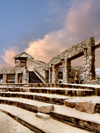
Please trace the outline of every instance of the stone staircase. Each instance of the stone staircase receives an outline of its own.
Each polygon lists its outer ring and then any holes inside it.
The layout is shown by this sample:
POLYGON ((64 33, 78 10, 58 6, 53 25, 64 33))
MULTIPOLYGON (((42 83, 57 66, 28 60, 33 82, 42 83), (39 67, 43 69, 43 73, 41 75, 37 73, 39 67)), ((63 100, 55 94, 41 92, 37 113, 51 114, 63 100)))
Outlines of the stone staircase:
POLYGON ((29 71, 29 83, 43 83, 40 78, 36 75, 34 71, 29 71))
POLYGON ((34 67, 34 73, 40 78, 43 83, 45 83, 45 79, 34 67))
POLYGON ((25 85, 13 84, 7 85, 1 85, 0 88, 0 110, 10 116, 17 121, 31 130, 37 133, 56 133, 67 132, 68 126, 69 123, 71 125, 71 129, 69 132, 70 133, 72 129, 73 131, 74 132, 100 132, 100 100, 99 96, 96 96, 97 93, 100 87, 100 86, 73 85, 69 84, 65 85, 61 84, 31 84, 25 85), (85 109, 84 105, 85 103, 86 107, 85 109), (36 114, 40 116, 36 117, 36 114), (57 128, 55 128, 55 123, 56 125, 57 128), (59 126, 59 131, 57 130, 58 128, 59 126), (83 130, 81 129, 85 129, 85 131, 83 130), (90 111, 93 110, 94 112, 90 111), (36 113, 41 113, 39 114, 36 113))

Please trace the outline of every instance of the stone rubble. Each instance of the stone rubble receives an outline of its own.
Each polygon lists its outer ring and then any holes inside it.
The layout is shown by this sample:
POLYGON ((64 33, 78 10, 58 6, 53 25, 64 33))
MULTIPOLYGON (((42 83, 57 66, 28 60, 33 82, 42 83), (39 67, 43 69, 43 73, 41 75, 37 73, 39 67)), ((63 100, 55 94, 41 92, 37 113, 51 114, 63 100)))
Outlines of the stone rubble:
POLYGON ((38 112, 45 113, 49 113, 54 110, 54 105, 43 105, 38 107, 38 112))
POLYGON ((84 102, 86 101, 82 102, 76 102, 75 105, 75 109, 76 109, 82 112, 86 112, 92 114, 96 113, 95 112, 96 103, 88 102, 84 102))
POLYGON ((50 119, 50 115, 49 115, 42 113, 38 112, 35 116, 44 120, 46 120, 50 119))

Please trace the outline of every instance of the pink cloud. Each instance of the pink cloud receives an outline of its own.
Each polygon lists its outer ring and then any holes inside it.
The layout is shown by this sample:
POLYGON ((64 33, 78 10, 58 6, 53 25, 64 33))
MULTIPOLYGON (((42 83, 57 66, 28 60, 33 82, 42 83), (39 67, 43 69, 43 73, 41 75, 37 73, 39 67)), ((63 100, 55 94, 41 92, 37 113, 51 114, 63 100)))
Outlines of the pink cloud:
MULTIPOLYGON (((68 12, 64 13, 64 16, 61 18, 65 18, 62 20, 63 26, 63 28, 57 31, 53 31, 44 36, 44 38, 40 39, 35 40, 37 41, 30 41, 27 48, 25 48, 25 51, 33 56, 35 59, 44 61, 45 62, 49 62, 51 58, 52 58, 58 54, 59 54, 73 45, 74 45, 88 38, 93 36, 96 37, 96 44, 100 42, 100 2, 99 0, 93 1, 95 0, 86 0, 82 1, 78 0, 72 0, 72 4, 71 7, 68 12)), ((2 55, 2 57, 6 63, 10 64, 8 65, 13 65, 13 58, 18 52, 18 48, 17 48, 14 47, 7 50, 4 50, 4 55, 2 55)), ((83 63, 83 59, 81 58, 79 58, 79 59, 72 62, 73 65, 80 65, 83 63)), ((96 66, 100 66, 99 59, 99 54, 100 52, 96 52, 96 66)))
MULTIPOLYGON (((86 0, 80 2, 79 0, 74 1, 76 2, 72 1, 72 5, 70 9, 68 14, 66 16, 66 20, 64 24, 64 28, 58 31, 52 32, 45 35, 43 39, 39 39, 36 41, 30 42, 28 47, 26 50, 26 52, 30 53, 34 58, 39 59, 46 62, 50 62, 48 61, 55 56, 73 45, 74 45, 92 36, 95 36, 96 38, 96 43, 99 42, 100 29, 99 31, 100 24, 98 20, 97 22, 98 17, 99 7, 97 1, 95 4, 95 8, 94 6, 94 2, 93 0, 89 1, 91 0, 86 1, 86 0)), ((80 63, 79 65, 83 64, 83 60, 79 59, 72 62, 72 64, 75 66, 79 61, 80 63)))
MULTIPOLYGON (((14 66, 14 58, 13 57, 18 53, 18 48, 17 47, 13 47, 7 50, 6 49, 3 49, 4 52, 4 55, 1 55, 1 58, 4 60, 3 66, 7 67, 6 66, 9 66, 10 67, 10 66, 14 66), (5 66, 5 65, 7 65, 5 66)), ((2 65, 0 65, 1 67, 2 65)))
POLYGON ((32 42, 29 43, 29 47, 26 49, 25 50, 26 52, 30 54, 36 59, 41 60, 45 62, 49 62, 50 59, 54 56, 55 56, 63 51, 64 49, 59 41, 58 39, 57 41, 58 35, 60 38, 61 34, 59 34, 55 32, 56 33, 53 33, 46 35, 45 36, 43 39, 40 39, 36 41, 32 42))

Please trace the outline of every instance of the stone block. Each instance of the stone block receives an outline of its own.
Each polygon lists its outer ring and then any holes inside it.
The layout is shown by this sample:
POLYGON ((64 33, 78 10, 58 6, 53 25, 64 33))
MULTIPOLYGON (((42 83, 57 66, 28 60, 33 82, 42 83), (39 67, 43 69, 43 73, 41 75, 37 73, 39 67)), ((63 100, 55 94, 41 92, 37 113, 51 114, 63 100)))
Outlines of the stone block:
POLYGON ((44 120, 50 119, 50 115, 44 114, 45 113, 40 113, 38 112, 35 116, 44 120))
POLYGON ((82 112, 86 112, 92 114, 96 113, 95 112, 96 103, 89 102, 83 101, 85 102, 79 102, 75 103, 75 109, 76 109, 82 112))
POLYGON ((38 108, 38 112, 47 113, 49 113, 54 110, 54 105, 42 105, 44 106, 39 106, 38 108))
POLYGON ((73 108, 75 107, 75 102, 71 100, 65 100, 64 103, 65 106, 73 108))

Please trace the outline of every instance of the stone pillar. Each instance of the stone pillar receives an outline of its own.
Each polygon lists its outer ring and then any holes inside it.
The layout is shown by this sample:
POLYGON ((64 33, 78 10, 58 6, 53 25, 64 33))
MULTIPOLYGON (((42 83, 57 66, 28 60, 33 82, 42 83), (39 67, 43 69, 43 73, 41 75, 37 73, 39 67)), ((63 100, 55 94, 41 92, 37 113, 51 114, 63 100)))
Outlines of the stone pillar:
POLYGON ((63 76, 63 83, 67 83, 67 60, 65 58, 62 62, 62 66, 63 76))
POLYGON ((52 68, 49 68, 49 83, 52 83, 52 68))
POLYGON ((95 46, 94 41, 92 42, 91 40, 91 43, 88 47, 84 49, 84 68, 85 78, 84 83, 88 82, 94 79, 95 77, 95 46))
POLYGON ((23 83, 26 84, 29 82, 29 73, 28 69, 25 69, 23 72, 23 83))
POLYGON ((95 47, 93 45, 91 51, 91 56, 89 57, 91 62, 90 61, 91 67, 92 79, 95 79, 95 47))
POLYGON ((87 48, 85 48, 84 51, 84 77, 85 75, 84 80, 87 78, 87 48))
POLYGON ((7 75, 5 74, 3 74, 3 83, 7 83, 7 75))
POLYGON ((48 83, 48 70, 45 70, 45 83, 48 83))
POLYGON ((18 73, 16 73, 15 76, 15 83, 18 83, 18 73))
POLYGON ((71 67, 71 60, 64 59, 62 62, 63 76, 63 83, 70 83, 70 79, 71 67))
MULTIPOLYGON (((29 70, 27 73, 27 83, 29 83, 29 70)), ((23 82, 23 81, 22 80, 22 82, 23 82)))
POLYGON ((52 83, 55 83, 55 65, 52 65, 52 83))
POLYGON ((71 83, 71 60, 67 60, 67 83, 71 83))
POLYGON ((55 68, 55 83, 58 83, 58 76, 59 66, 56 65, 55 68))
POLYGON ((52 83, 58 83, 58 73, 59 67, 54 65, 53 63, 52 68, 52 83))

